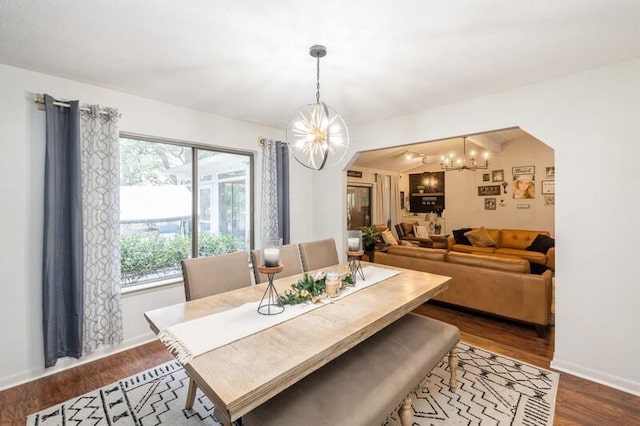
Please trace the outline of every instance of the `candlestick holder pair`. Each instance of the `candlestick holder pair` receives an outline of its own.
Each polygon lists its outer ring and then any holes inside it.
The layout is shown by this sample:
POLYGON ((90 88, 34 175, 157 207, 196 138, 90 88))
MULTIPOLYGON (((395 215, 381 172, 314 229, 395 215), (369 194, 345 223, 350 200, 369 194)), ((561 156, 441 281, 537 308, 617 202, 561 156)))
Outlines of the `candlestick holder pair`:
POLYGON ((277 266, 265 266, 267 265, 258 266, 258 271, 263 274, 266 274, 268 278, 268 284, 257 309, 258 313, 265 315, 274 315, 282 313, 284 311, 284 307, 280 302, 280 297, 273 283, 273 279, 275 274, 282 272, 284 268, 282 264, 278 264, 277 266))

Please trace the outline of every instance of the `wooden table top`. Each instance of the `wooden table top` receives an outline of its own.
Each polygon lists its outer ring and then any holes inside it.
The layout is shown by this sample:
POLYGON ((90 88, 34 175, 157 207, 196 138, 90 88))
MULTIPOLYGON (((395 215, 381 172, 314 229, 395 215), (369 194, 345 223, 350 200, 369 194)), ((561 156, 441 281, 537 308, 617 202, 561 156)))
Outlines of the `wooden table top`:
MULTIPOLYGON (((195 357, 185 368, 198 385, 216 406, 216 417, 225 424, 237 419, 370 336, 448 288, 449 277, 399 268, 385 267, 402 273, 270 328, 195 357)), ((156 334, 166 327, 261 300, 267 283, 257 285, 146 312, 145 317, 156 334)), ((274 280, 274 285, 281 294, 302 276, 302 274, 274 280)), ((336 265, 322 270, 344 272, 347 265, 336 265)), ((363 261, 363 267, 369 264, 363 261)))

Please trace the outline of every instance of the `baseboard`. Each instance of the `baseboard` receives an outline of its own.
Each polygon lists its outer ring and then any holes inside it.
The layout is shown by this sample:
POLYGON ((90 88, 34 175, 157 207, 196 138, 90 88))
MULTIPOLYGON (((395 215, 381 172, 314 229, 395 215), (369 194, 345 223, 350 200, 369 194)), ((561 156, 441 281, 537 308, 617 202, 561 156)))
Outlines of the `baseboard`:
POLYGON ((606 374, 599 371, 586 368, 564 361, 554 359, 551 363, 551 368, 563 372, 619 390, 628 393, 638 396, 640 396, 640 383, 627 380, 623 378, 606 374))
POLYGON ((20 373, 0 379, 0 391, 51 375, 90 362, 115 354, 152 341, 156 339, 156 336, 150 332, 143 335, 128 339, 117 345, 110 345, 101 347, 90 355, 79 359, 71 358, 60 358, 55 366, 50 368, 39 368, 20 373))

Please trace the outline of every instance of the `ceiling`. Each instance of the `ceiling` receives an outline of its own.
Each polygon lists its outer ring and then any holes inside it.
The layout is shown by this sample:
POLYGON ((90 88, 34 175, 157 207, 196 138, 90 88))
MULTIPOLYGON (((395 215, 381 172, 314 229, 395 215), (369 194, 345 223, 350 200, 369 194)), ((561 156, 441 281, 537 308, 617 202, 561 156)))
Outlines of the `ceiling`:
POLYGON ((511 128, 466 136, 466 142, 463 141, 463 137, 458 137, 381 149, 359 152, 350 166, 369 168, 399 173, 420 172, 427 170, 433 170, 433 166, 439 165, 443 155, 448 156, 452 151, 458 157, 462 157, 464 143, 468 155, 472 150, 477 153, 476 158, 481 161, 483 152, 489 153, 489 159, 495 154, 501 152, 503 143, 534 137, 519 128, 511 128))
MULTIPOLYGON (((312 2, 305 0, 262 1, 258 0, 129 0, 99 1, 73 0, 0 0, 0 63, 23 68, 282 129, 299 105, 315 102, 315 61, 307 52, 312 44, 325 44, 329 54, 321 60, 321 98, 343 115, 349 125, 381 120, 606 65, 640 56, 640 0, 453 0, 369 0, 312 2)), ((61 99, 74 94, 53 93, 61 99)))

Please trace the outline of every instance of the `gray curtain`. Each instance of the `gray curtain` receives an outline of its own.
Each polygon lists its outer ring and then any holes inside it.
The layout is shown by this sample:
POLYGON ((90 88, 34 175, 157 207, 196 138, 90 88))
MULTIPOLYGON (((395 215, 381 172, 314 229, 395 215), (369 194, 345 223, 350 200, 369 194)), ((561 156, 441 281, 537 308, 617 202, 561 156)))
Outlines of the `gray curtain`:
POLYGON ((45 94, 46 126, 43 263, 43 331, 45 367, 53 366, 60 357, 72 356, 78 359, 82 353, 83 315, 83 253, 80 125, 79 101, 68 102, 71 108, 54 106, 54 98, 45 94))
POLYGON ((290 240, 289 182, 289 168, 288 147, 285 143, 266 139, 263 143, 262 198, 262 239, 281 237, 284 244, 288 244, 290 240))
POLYGON ((283 239, 283 244, 290 244, 290 230, 289 175, 289 153, 288 144, 278 141, 276 144, 276 163, 277 185, 278 215, 278 231, 279 237, 283 239))

